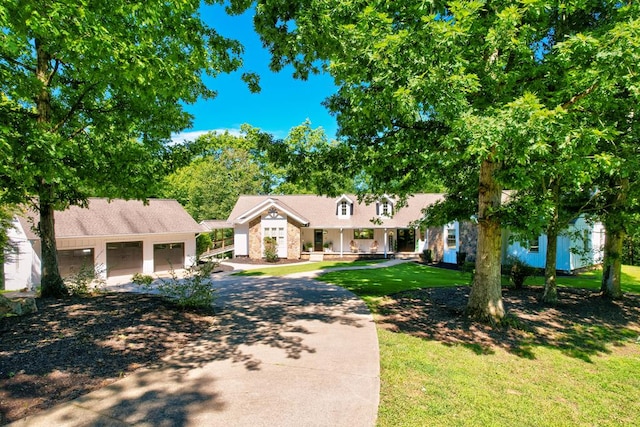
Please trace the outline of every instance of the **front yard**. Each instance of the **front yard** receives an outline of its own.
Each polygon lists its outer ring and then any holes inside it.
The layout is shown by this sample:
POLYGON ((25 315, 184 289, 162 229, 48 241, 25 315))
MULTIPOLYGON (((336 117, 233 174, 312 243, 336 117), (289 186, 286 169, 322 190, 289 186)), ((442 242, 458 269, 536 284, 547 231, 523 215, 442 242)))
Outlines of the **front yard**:
MULTIPOLYGON (((578 425, 640 425, 640 340, 640 267, 625 267, 625 299, 621 302, 605 301, 592 291, 599 288, 597 271, 577 277, 560 277, 561 303, 551 309, 536 302, 542 288, 536 286, 518 290, 504 288, 504 301, 510 315, 507 327, 490 327, 469 322, 462 315, 468 294, 470 275, 409 263, 381 270, 339 271, 324 274, 321 280, 344 286, 363 298, 374 311, 378 328, 381 362, 381 400, 378 419, 379 426, 393 426, 578 425)), ((539 278, 532 278, 530 284, 541 283, 539 278)))

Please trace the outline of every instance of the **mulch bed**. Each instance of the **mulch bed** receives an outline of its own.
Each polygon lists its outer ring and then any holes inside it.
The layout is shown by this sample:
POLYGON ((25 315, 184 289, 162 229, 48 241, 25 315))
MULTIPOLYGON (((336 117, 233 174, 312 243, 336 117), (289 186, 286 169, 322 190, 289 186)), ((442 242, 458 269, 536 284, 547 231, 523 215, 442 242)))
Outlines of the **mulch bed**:
POLYGON ((37 299, 38 312, 31 315, 0 319, 0 425, 14 421, 64 401, 70 400, 115 381, 142 367, 151 367, 161 363, 161 359, 198 337, 211 326, 214 319, 210 313, 195 313, 181 311, 159 297, 135 294, 115 293, 91 297, 62 299, 37 299))

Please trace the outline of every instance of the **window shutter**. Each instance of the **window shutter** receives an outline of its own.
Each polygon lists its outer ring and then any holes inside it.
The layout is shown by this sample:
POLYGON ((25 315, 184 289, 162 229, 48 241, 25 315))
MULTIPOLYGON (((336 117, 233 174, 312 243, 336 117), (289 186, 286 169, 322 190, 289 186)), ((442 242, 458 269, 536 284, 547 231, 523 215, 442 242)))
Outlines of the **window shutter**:
POLYGON ((354 210, 354 206, 353 203, 351 203, 350 208, 350 215, 353 215, 354 210))
POLYGON ((380 214, 380 203, 378 202, 376 202, 376 215, 379 216, 380 214))
POLYGON ((340 215, 339 214, 339 211, 341 203, 337 203, 336 206, 336 216, 340 215))

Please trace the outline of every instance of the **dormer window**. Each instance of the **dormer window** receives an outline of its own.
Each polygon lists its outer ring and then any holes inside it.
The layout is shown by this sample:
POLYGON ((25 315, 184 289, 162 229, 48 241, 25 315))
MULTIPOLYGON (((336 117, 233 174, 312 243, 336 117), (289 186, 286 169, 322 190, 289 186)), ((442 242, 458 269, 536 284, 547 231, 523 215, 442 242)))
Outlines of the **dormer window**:
POLYGON ((388 201, 384 201, 381 206, 381 216, 387 216, 387 217, 391 215, 391 205, 388 201))
POLYGON ((377 203, 377 212, 376 212, 379 217, 384 217, 388 218, 392 216, 393 214, 393 205, 391 201, 387 198, 386 197, 381 200, 381 201, 377 203))
POLYGON ((336 201, 336 214, 338 218, 342 219, 346 219, 350 218, 353 214, 353 202, 346 196, 344 195, 336 201))
POLYGON ((345 201, 341 201, 340 204, 340 216, 348 216, 348 203, 345 201))

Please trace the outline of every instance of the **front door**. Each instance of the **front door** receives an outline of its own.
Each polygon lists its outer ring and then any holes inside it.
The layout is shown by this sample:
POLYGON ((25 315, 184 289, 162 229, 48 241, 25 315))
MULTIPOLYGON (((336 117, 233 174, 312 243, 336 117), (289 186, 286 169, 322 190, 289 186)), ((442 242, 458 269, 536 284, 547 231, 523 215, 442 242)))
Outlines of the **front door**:
POLYGON ((415 229, 397 229, 397 248, 398 252, 415 252, 415 229))
POLYGON ((314 231, 314 251, 323 251, 323 239, 324 233, 322 229, 317 229, 315 230, 314 231))

